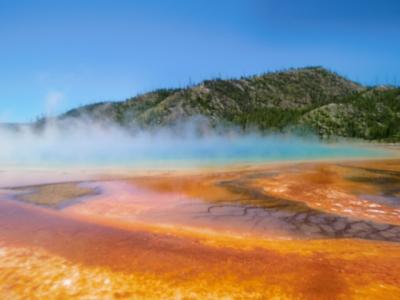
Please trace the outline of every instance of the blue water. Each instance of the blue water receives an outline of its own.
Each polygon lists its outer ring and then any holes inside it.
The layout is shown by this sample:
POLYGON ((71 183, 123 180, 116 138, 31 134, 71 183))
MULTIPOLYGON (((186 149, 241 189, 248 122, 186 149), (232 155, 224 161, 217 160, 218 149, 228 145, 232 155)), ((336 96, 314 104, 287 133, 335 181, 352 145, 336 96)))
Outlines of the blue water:
POLYGON ((281 161, 350 158, 375 158, 387 156, 391 154, 381 148, 349 143, 332 144, 322 143, 315 139, 304 139, 292 136, 271 136, 251 135, 229 136, 213 136, 205 138, 191 137, 179 137, 171 135, 140 135, 133 137, 118 133, 113 135, 94 132, 90 135, 85 134, 67 136, 59 134, 53 134, 38 138, 29 136, 17 139, 9 139, 8 145, 0 150, 0 164, 26 165, 77 165, 114 166, 147 168, 167 166, 202 166, 270 162, 281 161))
POLYGON ((136 167, 185 166, 199 166, 222 165, 302 160, 368 158, 376 158, 388 156, 389 152, 380 148, 362 145, 348 144, 329 144, 296 138, 265 138, 257 137, 224 138, 218 137, 209 139, 169 140, 154 140, 148 143, 137 143, 130 145, 124 145, 122 149, 116 145, 110 145, 91 153, 81 153, 75 156, 68 154, 61 157, 50 152, 46 157, 46 162, 51 163, 62 161, 72 163, 82 163, 106 166, 110 165, 136 167))

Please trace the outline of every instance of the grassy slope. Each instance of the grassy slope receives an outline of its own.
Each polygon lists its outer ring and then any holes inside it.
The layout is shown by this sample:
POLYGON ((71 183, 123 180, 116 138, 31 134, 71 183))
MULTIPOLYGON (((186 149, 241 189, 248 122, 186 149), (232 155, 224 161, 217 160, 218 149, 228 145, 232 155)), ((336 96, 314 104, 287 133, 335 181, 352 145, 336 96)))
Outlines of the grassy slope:
POLYGON ((200 115, 205 116, 214 124, 224 123, 237 125, 245 129, 255 127, 265 131, 311 130, 323 137, 332 136, 354 137, 375 140, 400 140, 400 88, 367 88, 320 67, 310 67, 230 80, 207 80, 195 86, 182 89, 161 89, 119 102, 94 104, 69 111, 60 118, 88 116, 100 120, 111 120, 125 126, 153 127, 170 125, 190 117, 200 115))

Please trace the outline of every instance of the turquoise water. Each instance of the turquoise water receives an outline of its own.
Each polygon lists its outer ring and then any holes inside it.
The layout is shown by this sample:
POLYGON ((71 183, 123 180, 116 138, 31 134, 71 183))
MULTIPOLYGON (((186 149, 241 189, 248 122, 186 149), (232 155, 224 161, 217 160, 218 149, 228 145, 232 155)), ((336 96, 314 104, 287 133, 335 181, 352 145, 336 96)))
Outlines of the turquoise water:
POLYGON ((151 167, 170 166, 200 166, 271 162, 297 160, 337 159, 342 158, 376 158, 388 156, 389 152, 379 148, 370 146, 350 144, 327 144, 316 141, 304 140, 296 138, 270 138, 254 137, 224 138, 219 137, 210 139, 168 140, 156 140, 123 145, 113 144, 103 147, 77 149, 77 153, 49 150, 39 157, 42 163, 53 164, 61 163, 74 164, 85 164, 103 166, 151 167))
POLYGON ((29 166, 30 165, 42 165, 51 166, 64 165, 119 166, 147 168, 167 166, 202 166, 283 161, 348 158, 375 158, 389 156, 390 152, 377 147, 349 143, 329 144, 320 142, 315 139, 304 139, 293 136, 273 136, 249 135, 194 137, 196 136, 180 137, 168 134, 160 135, 153 135, 145 134, 134 136, 127 135, 118 131, 106 134, 95 131, 91 134, 85 134, 65 135, 54 133, 38 137, 30 135, 22 136, 9 136, 8 140, 3 138, 3 146, 0 150, 0 164, 29 166))
MULTIPOLYGON (((239 164, 253 164, 267 162, 272 162, 302 160, 339 159, 374 158, 388 157, 391 153, 381 148, 363 145, 341 144, 326 144, 315 141, 306 141, 298 139, 292 139, 284 140, 280 139, 240 138, 242 139, 225 141, 216 143, 215 141, 201 142, 197 142, 193 144, 176 144, 176 147, 167 147, 161 148, 155 147, 148 150, 145 155, 129 158, 128 156, 122 163, 133 166, 160 165, 166 164, 171 165, 194 165, 199 166, 239 164)), ((102 163, 113 163, 106 159, 102 163)))

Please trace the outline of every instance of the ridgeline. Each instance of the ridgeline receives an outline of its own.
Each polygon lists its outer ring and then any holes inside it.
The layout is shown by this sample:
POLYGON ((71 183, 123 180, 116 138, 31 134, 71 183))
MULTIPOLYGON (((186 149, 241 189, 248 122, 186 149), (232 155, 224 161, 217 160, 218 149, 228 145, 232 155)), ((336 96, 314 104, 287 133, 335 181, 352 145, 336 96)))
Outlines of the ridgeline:
MULTIPOLYGON (((198 116, 204 116, 212 126, 228 126, 233 125, 244 130, 256 129, 265 132, 294 132, 298 133, 311 132, 323 138, 341 137, 392 142, 400 141, 400 88, 384 86, 376 87, 367 87, 347 79, 321 67, 308 67, 236 79, 224 80, 220 79, 206 80, 197 85, 180 89, 160 89, 118 102, 103 102, 80 107, 69 111, 57 118, 59 120, 85 118, 116 123, 125 127, 153 128, 176 125, 185 120, 198 116)), ((46 123, 46 119, 41 119, 36 125, 46 123)))

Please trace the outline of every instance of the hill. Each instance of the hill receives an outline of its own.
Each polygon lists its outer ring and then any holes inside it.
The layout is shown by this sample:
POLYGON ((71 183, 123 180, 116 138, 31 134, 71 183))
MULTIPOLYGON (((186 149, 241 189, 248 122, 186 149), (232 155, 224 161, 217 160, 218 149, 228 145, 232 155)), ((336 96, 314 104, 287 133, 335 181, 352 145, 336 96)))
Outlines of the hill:
POLYGON ((309 67, 235 79, 224 80, 220 79, 206 80, 197 85, 181 89, 160 89, 119 102, 110 102, 96 103, 71 110, 60 116, 59 120, 84 117, 100 121, 111 121, 125 127, 154 128, 173 125, 195 116, 205 116, 214 127, 221 124, 238 126, 244 130, 256 128, 264 132, 288 131, 313 132, 324 138, 336 136, 373 140, 394 141, 400 140, 400 89, 392 87, 365 87, 321 67, 309 67))

